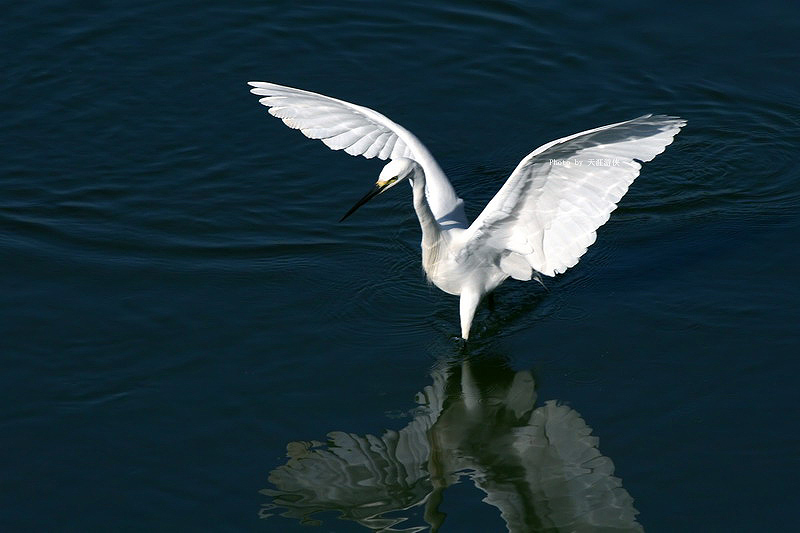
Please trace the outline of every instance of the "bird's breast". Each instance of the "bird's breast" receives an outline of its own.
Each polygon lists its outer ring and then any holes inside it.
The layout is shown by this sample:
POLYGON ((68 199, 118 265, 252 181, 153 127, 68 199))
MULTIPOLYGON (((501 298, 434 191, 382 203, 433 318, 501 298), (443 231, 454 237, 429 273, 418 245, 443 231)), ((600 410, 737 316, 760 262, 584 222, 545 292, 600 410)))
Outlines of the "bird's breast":
POLYGON ((460 295, 466 286, 484 293, 494 289, 506 276, 494 263, 481 259, 457 254, 453 249, 442 247, 426 249, 423 245, 423 266, 428 280, 441 290, 452 295, 460 295))

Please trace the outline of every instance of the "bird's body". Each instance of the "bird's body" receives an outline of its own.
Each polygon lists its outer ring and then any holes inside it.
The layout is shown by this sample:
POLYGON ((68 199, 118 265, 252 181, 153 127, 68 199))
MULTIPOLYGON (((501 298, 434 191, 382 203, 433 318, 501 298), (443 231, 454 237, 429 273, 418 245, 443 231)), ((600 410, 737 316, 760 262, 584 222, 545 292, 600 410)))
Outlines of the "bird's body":
POLYGON ((412 178, 413 203, 422 231, 422 265, 428 279, 437 287, 447 293, 460 296, 460 316, 462 327, 462 338, 467 339, 473 316, 481 298, 492 291, 509 276, 490 255, 470 253, 468 247, 470 233, 465 221, 457 221, 444 227, 436 221, 426 201, 425 188, 426 184, 424 170, 418 165, 413 165, 415 169, 412 178))
POLYGON ((419 140, 407 130, 373 110, 315 93, 264 82, 251 82, 253 93, 264 97, 259 101, 292 128, 299 129, 308 137, 321 140, 332 149, 342 149, 351 154, 392 160, 384 167, 374 188, 345 215, 344 219, 373 197, 408 178, 412 186, 413 203, 422 231, 422 265, 428 279, 444 292, 460 296, 461 338, 468 338, 475 311, 481 299, 510 277, 520 280, 529 280, 541 274, 552 276, 574 266, 596 238, 596 229, 607 221, 611 212, 638 174, 641 164, 661 153, 685 124, 684 120, 675 117, 646 115, 639 118, 586 131, 548 143, 532 152, 521 161, 501 189, 471 225, 467 222, 462 201, 433 157, 419 140))

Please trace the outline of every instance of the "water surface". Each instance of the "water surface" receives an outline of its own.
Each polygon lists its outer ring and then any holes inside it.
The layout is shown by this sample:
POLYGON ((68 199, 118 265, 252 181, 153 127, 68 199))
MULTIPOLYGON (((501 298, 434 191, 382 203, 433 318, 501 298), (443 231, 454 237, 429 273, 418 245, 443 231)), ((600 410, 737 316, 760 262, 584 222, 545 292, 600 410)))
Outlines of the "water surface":
POLYGON ((6 8, 0 91, 4 143, 0 144, 0 453, 0 524, 5 531, 165 530, 366 531, 364 526, 449 531, 551 530, 595 520, 624 531, 793 531, 798 488, 797 371, 800 96, 797 83, 800 12, 792 3, 685 7, 622 1, 569 5, 556 2, 411 2, 67 3, 44 0, 6 8), (435 155, 474 217, 524 155, 554 138, 648 113, 679 114, 689 124, 663 154, 647 165, 580 264, 546 286, 508 282, 498 290, 496 311, 479 310, 467 359, 450 339, 458 333, 457 300, 425 284, 419 264, 419 232, 407 188, 397 187, 340 225, 335 222, 373 182, 382 164, 330 151, 271 118, 245 86, 252 78, 297 86, 374 107, 414 132, 435 155), (343 455, 345 466, 380 454, 385 462, 333 477, 332 493, 318 495, 319 477, 300 475, 343 455), (416 445, 384 453, 403 434, 416 445), (561 440, 541 440, 549 426, 561 440), (352 442, 374 443, 357 454, 352 442), (475 380, 462 380, 467 364, 475 380))

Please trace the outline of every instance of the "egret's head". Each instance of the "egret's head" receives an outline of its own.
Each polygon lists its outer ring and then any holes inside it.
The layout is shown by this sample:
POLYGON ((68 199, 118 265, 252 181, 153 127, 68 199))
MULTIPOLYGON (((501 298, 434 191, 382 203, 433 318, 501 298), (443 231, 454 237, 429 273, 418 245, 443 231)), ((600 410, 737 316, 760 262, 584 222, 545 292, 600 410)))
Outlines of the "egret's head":
POLYGON ((408 177, 412 174, 416 163, 412 160, 407 158, 398 158, 391 161, 385 165, 380 174, 377 184, 379 185, 385 183, 388 188, 408 177))
POLYGON ((391 161, 384 166, 374 187, 347 212, 340 220, 340 222, 344 220, 372 198, 384 192, 412 175, 416 164, 413 160, 406 158, 399 158, 391 161))

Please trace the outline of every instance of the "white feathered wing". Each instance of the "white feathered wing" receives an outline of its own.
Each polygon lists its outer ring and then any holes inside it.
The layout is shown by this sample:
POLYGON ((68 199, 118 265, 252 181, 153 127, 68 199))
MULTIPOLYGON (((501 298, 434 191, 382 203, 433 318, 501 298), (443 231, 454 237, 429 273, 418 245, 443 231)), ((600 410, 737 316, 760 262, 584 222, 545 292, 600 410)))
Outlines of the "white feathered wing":
POLYGON ((409 131, 380 113, 369 108, 313 92, 261 81, 251 81, 252 93, 261 96, 260 103, 268 107, 270 114, 281 119, 289 127, 300 130, 306 137, 320 140, 333 150, 342 150, 351 155, 384 160, 402 157, 413 159, 422 166, 426 176, 426 190, 430 208, 438 221, 454 220, 461 226, 466 227, 466 219, 463 213, 463 203, 458 197, 437 162, 420 140, 409 131))
POLYGON ((670 144, 687 121, 676 117, 646 115, 635 119, 582 132, 550 142, 536 149, 522 160, 501 189, 467 230, 466 243, 459 257, 475 253, 486 254, 495 257, 504 272, 515 279, 530 280, 533 269, 548 276, 562 273, 576 264, 596 238, 596 230, 605 223, 630 185, 639 174, 642 162, 650 161, 670 144))

